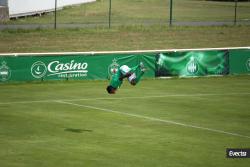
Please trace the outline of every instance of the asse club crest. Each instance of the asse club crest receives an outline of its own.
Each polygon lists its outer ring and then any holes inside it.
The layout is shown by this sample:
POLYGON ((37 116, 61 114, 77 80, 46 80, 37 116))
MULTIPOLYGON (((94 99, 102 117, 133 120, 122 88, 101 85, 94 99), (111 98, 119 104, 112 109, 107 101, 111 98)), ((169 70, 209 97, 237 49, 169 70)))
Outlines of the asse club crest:
POLYGON ((1 64, 0 69, 0 80, 2 81, 6 81, 10 79, 11 75, 11 71, 9 67, 8 67, 6 62, 4 60, 1 64))
POLYGON ((250 71, 250 59, 249 57, 246 63, 247 70, 250 71))
POLYGON ((186 66, 187 72, 190 74, 196 74, 197 73, 199 69, 198 68, 199 66, 196 59, 194 58, 196 57, 191 57, 189 61, 186 66))
POLYGON ((118 64, 116 59, 113 59, 113 60, 112 64, 109 65, 108 70, 108 78, 110 79, 112 75, 113 75, 117 72, 120 65, 118 64))

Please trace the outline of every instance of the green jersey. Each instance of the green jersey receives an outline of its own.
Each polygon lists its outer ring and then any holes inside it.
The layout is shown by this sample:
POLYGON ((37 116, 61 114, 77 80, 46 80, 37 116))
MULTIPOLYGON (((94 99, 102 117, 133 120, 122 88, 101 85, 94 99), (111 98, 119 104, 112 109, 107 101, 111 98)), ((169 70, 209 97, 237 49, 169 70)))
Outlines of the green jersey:
POLYGON ((122 78, 120 81, 120 79, 122 75, 121 71, 120 70, 119 68, 118 71, 112 76, 110 84, 112 87, 116 89, 120 87, 121 86, 123 81, 122 82, 122 78))
POLYGON ((128 66, 124 65, 122 66, 118 69, 118 70, 112 77, 110 83, 111 86, 116 89, 120 88, 121 84, 122 86, 124 76, 126 76, 129 72, 131 75, 128 79, 130 82, 130 77, 135 80, 136 83, 138 83, 141 77, 144 73, 144 72, 140 70, 140 66, 138 65, 134 67, 130 68, 128 66))

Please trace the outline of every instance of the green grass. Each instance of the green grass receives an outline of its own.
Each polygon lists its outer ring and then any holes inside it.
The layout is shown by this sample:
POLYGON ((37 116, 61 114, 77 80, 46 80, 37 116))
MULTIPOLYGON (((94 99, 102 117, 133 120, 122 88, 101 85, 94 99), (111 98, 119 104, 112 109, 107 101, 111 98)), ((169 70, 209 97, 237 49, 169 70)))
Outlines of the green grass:
MULTIPOLYGON (((108 12, 108 0, 102 0, 92 3, 76 6, 67 7, 58 13, 58 23, 102 23, 93 28, 71 29, 59 29, 55 31, 51 29, 21 30, 6 30, 0 31, 0 53, 19 52, 53 52, 96 51, 133 50, 167 49, 194 48, 228 47, 250 46, 250 30, 249 26, 227 26, 217 27, 213 26, 207 27, 168 27, 167 23, 169 11, 168 6, 169 0, 120 0, 112 1, 113 6, 112 13, 112 25, 117 23, 121 26, 114 26, 110 29, 107 28, 108 12), (146 26, 137 25, 145 22, 154 23, 146 26)), ((196 0, 179 0, 174 2, 174 20, 181 21, 215 21, 222 20, 226 21, 231 20, 234 3, 222 2, 216 2, 196 0)), ((41 17, 28 17, 23 19, 13 20, 6 24, 44 24, 49 23, 53 24, 54 20, 53 12, 41 17)), ((239 3, 238 16, 239 20, 250 18, 250 2, 239 3)))
MULTIPOLYGON (((173 5, 174 15, 174 19, 177 21, 232 21, 234 20, 235 10, 235 3, 233 2, 218 2, 214 1, 198 0, 176 0, 178 1, 174 1, 174 7, 173 5)), ((250 2, 238 2, 237 6, 237 19, 238 21, 249 20, 250 18, 250 12, 249 14, 250 6, 250 2)))
MULTIPOLYGON (((112 0, 112 22, 123 25, 155 23, 168 24, 170 9, 169 0, 112 0)), ((176 21, 234 21, 234 2, 219 2, 199 0, 178 0, 173 2, 173 19, 176 21)), ((62 10, 58 11, 58 23, 86 23, 99 24, 108 23, 109 7, 109 0, 99 0, 98 2, 92 3, 75 6, 66 7, 62 10)), ((8 24, 47 24, 54 23, 54 16, 52 12, 41 17, 31 17, 5 22, 8 24)), ((238 2, 237 19, 240 21, 250 19, 250 2, 238 2)))
POLYGON ((230 77, 177 79, 161 80, 144 80, 134 88, 125 82, 116 95, 110 96, 104 91, 108 81, 79 81, 32 83, 0 85, 0 164, 5 167, 64 166, 70 167, 85 166, 91 167, 98 166, 142 166, 201 167, 231 167, 235 166, 244 167, 248 166, 250 159, 225 159, 226 148, 250 148, 250 139, 248 138, 177 125, 149 119, 154 118, 225 131, 250 136, 250 112, 249 108, 250 92, 250 76, 232 76, 230 77), (62 104, 54 100, 64 101, 79 105, 62 104), (113 110, 120 113, 106 112, 99 109, 113 110), (101 109, 83 107, 87 105, 101 109), (166 97, 151 97, 161 95, 166 97), (132 116, 127 114, 133 114, 138 116, 132 116), (149 118, 141 118, 145 116, 149 118))
POLYGON ((229 47, 250 46, 250 30, 249 26, 223 27, 174 27, 170 28, 162 26, 151 26, 149 27, 133 26, 127 27, 120 27, 109 29, 104 28, 88 29, 72 29, 44 30, 8 30, 0 31, 0 53, 17 52, 57 52, 70 51, 68 52, 77 51, 103 51, 126 50, 142 50, 159 49, 188 48, 199 48, 222 47, 229 47))

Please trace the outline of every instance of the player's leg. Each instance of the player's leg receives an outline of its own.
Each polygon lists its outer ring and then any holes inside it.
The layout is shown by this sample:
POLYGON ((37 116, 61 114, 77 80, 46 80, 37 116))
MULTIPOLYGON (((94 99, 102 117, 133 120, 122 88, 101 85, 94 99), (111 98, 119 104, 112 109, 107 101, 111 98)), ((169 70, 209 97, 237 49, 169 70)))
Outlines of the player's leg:
POLYGON ((131 67, 131 71, 133 71, 133 74, 128 78, 129 82, 133 85, 136 85, 141 79, 141 78, 144 74, 146 69, 144 67, 143 63, 140 63, 140 64, 132 68, 131 67))
POLYGON ((135 85, 138 84, 138 83, 141 79, 142 75, 143 77, 144 72, 140 72, 137 76, 134 72, 128 79, 131 84, 131 85, 135 85))
POLYGON ((122 65, 120 68, 120 70, 123 76, 124 74, 124 76, 127 75, 127 73, 128 73, 132 70, 126 65, 122 65))

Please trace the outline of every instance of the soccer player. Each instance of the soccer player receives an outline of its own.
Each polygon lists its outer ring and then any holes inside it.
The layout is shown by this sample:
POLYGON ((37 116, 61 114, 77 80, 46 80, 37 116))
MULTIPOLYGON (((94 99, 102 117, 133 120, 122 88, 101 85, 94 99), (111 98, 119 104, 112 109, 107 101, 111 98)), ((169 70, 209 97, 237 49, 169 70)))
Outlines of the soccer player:
POLYGON ((127 78, 130 83, 130 84, 135 86, 140 80, 146 70, 142 62, 140 64, 136 66, 131 68, 126 65, 122 65, 118 70, 112 77, 110 83, 110 84, 106 89, 109 94, 115 94, 116 90, 122 85, 124 77, 125 78, 127 78))

